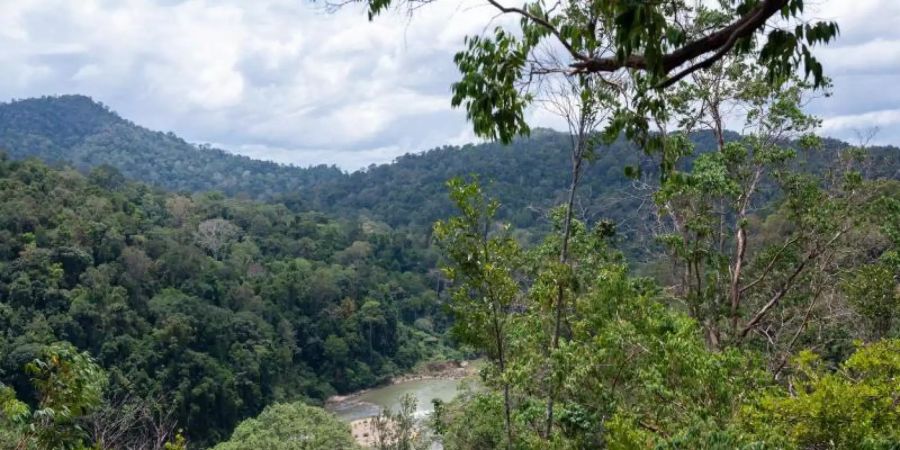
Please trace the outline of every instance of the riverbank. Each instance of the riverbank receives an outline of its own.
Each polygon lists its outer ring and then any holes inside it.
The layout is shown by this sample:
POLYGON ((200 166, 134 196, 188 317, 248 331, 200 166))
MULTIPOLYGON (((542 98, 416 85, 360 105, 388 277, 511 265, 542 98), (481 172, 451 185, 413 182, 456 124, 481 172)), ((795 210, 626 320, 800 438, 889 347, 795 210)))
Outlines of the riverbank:
POLYGON ((365 448, 370 448, 375 446, 377 438, 376 437, 377 430, 374 417, 368 417, 370 418, 361 419, 350 422, 351 433, 353 437, 359 445, 365 448))
POLYGON ((464 379, 472 379, 477 375, 480 365, 475 361, 444 361, 423 364, 410 373, 395 377, 381 386, 363 390, 346 395, 330 397, 326 403, 326 408, 350 426, 354 438, 362 447, 371 447, 375 444, 377 437, 376 417, 385 409, 395 410, 405 395, 411 395, 416 398, 415 413, 416 418, 423 418, 433 411, 432 399, 437 398, 447 402, 457 395, 460 385, 465 384, 464 379))
POLYGON ((430 379, 459 380, 475 376, 478 372, 477 361, 461 361, 454 360, 450 361, 446 361, 426 363, 416 370, 410 373, 399 376, 392 379, 391 383, 394 384, 411 381, 430 379))

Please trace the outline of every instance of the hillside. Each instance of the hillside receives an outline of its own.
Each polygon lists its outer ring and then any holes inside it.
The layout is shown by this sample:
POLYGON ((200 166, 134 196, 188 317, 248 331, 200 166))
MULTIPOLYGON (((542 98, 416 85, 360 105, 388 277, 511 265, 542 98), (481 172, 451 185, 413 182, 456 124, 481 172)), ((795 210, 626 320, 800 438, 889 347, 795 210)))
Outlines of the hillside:
MULTIPOLYGON (((123 400, 162 407, 199 447, 224 440, 236 424, 275 403, 301 399, 315 404, 330 395, 373 386, 428 359, 461 355, 444 344, 453 313, 445 287, 459 282, 437 276, 438 247, 464 249, 468 241, 447 241, 448 236, 471 236, 465 232, 428 234, 432 222, 455 213, 444 184, 451 177, 478 174, 487 193, 502 200, 498 218, 514 223, 518 242, 536 243, 546 236, 548 210, 562 201, 568 182, 567 135, 543 129, 508 146, 485 144, 434 149, 350 174, 328 167, 300 168, 259 161, 189 144, 176 136, 140 128, 84 96, 32 99, 0 105, 0 145, 11 158, 0 155, 0 375, 17 397, 34 406, 40 402, 31 377, 22 367, 68 345, 93 357, 103 374, 107 413, 115 417, 123 400)), ((802 315, 804 298, 818 299, 816 284, 830 288, 828 307, 853 312, 803 333, 804 325, 788 333, 805 346, 819 332, 836 337, 830 359, 843 360, 851 341, 876 328, 857 324, 844 331, 847 320, 893 325, 881 309, 858 309, 844 292, 843 272, 872 267, 876 283, 858 288, 860 298, 894 298, 894 245, 896 208, 896 183, 870 182, 877 178, 900 179, 900 152, 894 147, 874 148, 861 167, 865 196, 818 195, 820 189, 838 189, 817 176, 774 212, 778 184, 765 180, 751 212, 757 247, 751 248, 747 279, 774 278, 746 295, 750 306, 766 301, 778 278, 792 282, 798 254, 817 254, 821 235, 835 242, 825 224, 854 219, 860 234, 847 237, 833 253, 842 257, 839 271, 826 267, 805 279, 777 313, 785 317, 802 315), (773 259, 786 258, 773 272, 764 263, 769 244, 784 239, 806 245, 777 251, 773 259), (884 285, 888 294, 870 294, 884 285)), ((654 159, 623 143, 598 149, 584 176, 574 214, 592 225, 604 218, 616 222, 618 244, 628 261, 606 247, 607 234, 578 232, 573 250, 581 262, 573 286, 590 286, 597 273, 609 274, 616 289, 588 291, 582 305, 615 305, 574 329, 609 331, 611 337, 632 336, 638 349, 666 343, 647 359, 661 365, 643 373, 669 373, 670 348, 684 348, 682 367, 692 368, 701 354, 710 367, 729 367, 733 363, 717 360, 728 352, 704 353, 698 328, 712 322, 684 320, 678 308, 644 307, 671 301, 646 278, 630 278, 628 265, 667 282, 654 238, 654 159), (635 335, 613 326, 623 317, 655 324, 635 335), (623 176, 625 165, 638 165, 647 176, 636 182, 623 176)), ((509 245, 510 261, 532 263, 525 286, 535 286, 534 295, 546 295, 536 274, 558 263, 553 235, 541 245, 509 245)), ((822 151, 804 154, 794 162, 802 172, 841 172, 844 143, 827 139, 822 151)), ((713 148, 709 134, 693 135, 699 154, 713 148)), ((456 253, 465 269, 480 247, 456 253)), ((694 380, 709 372, 701 367, 683 379, 694 380)), ((545 332, 523 327, 520 337, 545 332)), ((602 354, 589 346, 580 355, 602 354)), ((719 307, 700 312, 721 315, 719 307)), ((515 301, 536 301, 525 294, 515 301)), ((621 367, 633 367, 630 355, 621 367)))
MULTIPOLYGON (((49 162, 67 162, 82 170, 106 163, 130 178, 175 191, 200 192, 212 190, 240 198, 276 200, 295 211, 320 211, 345 217, 369 217, 395 227, 411 226, 426 231, 433 222, 454 212, 446 193, 445 182, 452 177, 478 174, 488 192, 504 204, 499 216, 524 231, 530 241, 546 230, 547 210, 561 203, 569 182, 568 135, 542 129, 507 146, 493 143, 444 147, 398 157, 395 162, 348 173, 326 166, 302 168, 255 160, 216 149, 192 145, 174 135, 147 130, 124 119, 85 96, 61 96, 17 101, 0 105, 0 146, 13 158, 36 157, 49 162)), ((597 156, 584 173, 576 214, 589 221, 612 219, 625 242, 647 235, 653 223, 650 195, 652 190, 623 176, 625 165, 640 165, 645 172, 653 172, 656 163, 631 146, 622 142, 598 149, 597 156)), ((894 147, 872 148, 866 178, 900 178, 900 150, 894 147)), ((848 144, 826 139, 825 151, 805 156, 809 170, 821 172, 833 163, 838 150, 848 144)), ((709 134, 696 134, 694 140, 699 153, 711 149, 714 142, 709 134)))
POLYGON ((172 134, 152 131, 125 120, 104 106, 85 96, 69 95, 29 99, 0 104, 0 147, 14 158, 36 157, 48 162, 67 162, 81 170, 105 164, 118 168, 127 178, 145 182, 174 191, 218 191, 230 196, 264 199, 286 192, 297 191, 316 184, 319 180, 340 176, 339 169, 324 166, 302 169, 252 159, 203 146, 195 146, 172 134))
POLYGON ((109 396, 114 399, 158 399, 195 442, 214 442, 227 436, 239 420, 258 413, 271 402, 302 398, 320 401, 330 395, 367 387, 406 371, 417 362, 445 351, 436 336, 447 323, 427 274, 435 259, 423 242, 404 234, 380 230, 355 221, 329 219, 317 213, 292 213, 282 206, 226 198, 218 194, 177 195, 160 192, 142 184, 129 183, 109 167, 98 168, 86 177, 70 169, 56 170, 36 161, 11 161, 0 159, 0 378, 32 404, 31 376, 21 369, 49 344, 65 340, 90 353, 110 375, 109 396))

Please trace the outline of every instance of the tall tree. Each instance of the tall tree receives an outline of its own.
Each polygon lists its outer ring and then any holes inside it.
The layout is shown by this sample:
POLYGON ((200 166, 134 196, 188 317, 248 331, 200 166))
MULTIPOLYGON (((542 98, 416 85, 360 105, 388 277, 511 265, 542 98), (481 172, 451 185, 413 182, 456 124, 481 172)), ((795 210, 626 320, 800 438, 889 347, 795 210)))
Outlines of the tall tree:
POLYGON ((462 343, 468 344, 486 353, 491 362, 496 364, 496 374, 488 380, 501 386, 504 398, 504 417, 507 449, 513 446, 514 434, 511 415, 513 406, 507 370, 509 362, 509 329, 512 312, 519 297, 519 287, 515 277, 519 247, 504 228, 497 229, 494 217, 499 204, 495 201, 487 199, 476 183, 467 183, 455 178, 448 183, 451 197, 461 211, 461 215, 435 224, 434 231, 449 260, 445 271, 449 279, 456 284, 451 303, 456 319, 453 330, 462 343))

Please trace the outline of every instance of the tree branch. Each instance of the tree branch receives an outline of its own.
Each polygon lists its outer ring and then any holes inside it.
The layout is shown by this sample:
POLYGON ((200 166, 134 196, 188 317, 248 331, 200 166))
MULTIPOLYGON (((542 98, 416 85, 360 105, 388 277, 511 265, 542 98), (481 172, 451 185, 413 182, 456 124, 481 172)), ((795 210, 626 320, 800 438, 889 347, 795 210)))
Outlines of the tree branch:
POLYGON ((786 249, 795 243, 799 240, 799 236, 790 240, 783 245, 773 257, 764 269, 762 274, 756 279, 752 282, 744 286, 740 290, 741 294, 755 286, 757 284, 763 281, 779 259, 786 249))
MULTIPOLYGON (((672 52, 662 56, 660 67, 662 73, 666 74, 689 61, 711 52, 715 51, 714 55, 679 72, 661 83, 658 87, 663 88, 671 85, 688 75, 698 70, 709 67, 726 55, 740 39, 749 37, 787 4, 789 0, 763 0, 735 22, 711 34, 688 43, 672 52)), ((591 73, 600 72, 612 72, 622 69, 637 69, 642 70, 655 69, 643 55, 631 55, 623 60, 613 57, 591 58, 584 60, 572 54, 578 60, 570 65, 575 71, 591 73)))
POLYGON ((768 311, 778 303, 791 288, 794 280, 803 270, 808 263, 819 256, 850 228, 845 228, 840 230, 824 245, 812 251, 797 267, 783 284, 781 288, 775 294, 757 313, 747 324, 742 330, 737 341, 743 340, 749 332, 764 318, 768 311))
POLYGON ((557 39, 574 58, 586 62, 589 58, 576 50, 569 41, 563 38, 561 34, 557 28, 545 19, 534 15, 520 8, 514 7, 507 7, 501 4, 496 0, 487 0, 490 4, 503 13, 508 13, 517 14, 541 26, 546 29, 557 38, 557 39))

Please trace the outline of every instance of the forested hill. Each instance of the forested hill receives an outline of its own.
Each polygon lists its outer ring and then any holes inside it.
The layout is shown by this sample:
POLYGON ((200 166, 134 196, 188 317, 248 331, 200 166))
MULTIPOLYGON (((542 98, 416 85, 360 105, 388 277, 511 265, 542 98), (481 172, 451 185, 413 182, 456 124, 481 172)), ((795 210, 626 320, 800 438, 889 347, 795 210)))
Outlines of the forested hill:
MULTIPOLYGON (((510 146, 492 144, 446 147, 398 158, 395 162, 348 174, 333 167, 321 166, 302 168, 255 160, 216 149, 193 145, 172 134, 152 131, 125 120, 104 106, 85 96, 59 96, 22 100, 0 105, 0 147, 13 159, 36 157, 49 163, 64 162, 83 170, 104 164, 115 167, 127 178, 141 181, 173 191, 218 191, 230 196, 258 199, 279 199, 294 209, 369 215, 395 226, 408 225, 430 226, 433 221, 452 212, 444 184, 450 177, 478 173, 503 200, 507 219, 527 228, 561 197, 567 185, 568 160, 565 134, 542 130, 510 146)), ((636 162, 638 154, 622 145, 603 150, 586 176, 585 205, 594 214, 600 208, 613 217, 617 208, 633 209, 631 203, 623 205, 617 191, 629 185, 622 175, 622 164, 636 162)))
POLYGON ((293 192, 313 186, 321 180, 343 176, 336 167, 320 166, 302 169, 236 155, 218 149, 193 145, 172 134, 148 130, 120 117, 105 106, 85 96, 67 95, 21 100, 0 104, 0 148, 13 158, 36 157, 48 162, 67 162, 81 169, 107 164, 117 168, 128 178, 145 182, 174 191, 219 191, 228 195, 264 199, 286 192, 293 192))
MULTIPOLYGON (((66 161, 81 169, 107 164, 117 168, 127 177, 172 190, 194 192, 216 190, 230 196, 281 201, 297 212, 314 210, 349 217, 367 216, 395 227, 411 225, 423 229, 453 212, 444 184, 451 177, 478 173, 488 192, 502 201, 500 217, 525 230, 545 225, 546 210, 561 203, 569 183, 568 135, 547 130, 536 130, 529 139, 520 139, 508 146, 491 143, 458 147, 449 146, 400 157, 394 162, 347 174, 334 167, 321 166, 301 168, 260 161, 210 148, 194 146, 171 134, 150 131, 123 119, 86 96, 63 96, 24 100, 0 105, 0 145, 13 159, 34 156, 47 161, 66 161)), ((636 226, 647 226, 649 190, 623 176, 623 167, 637 164, 650 171, 656 164, 629 145, 621 143, 600 149, 584 175, 576 211, 581 218, 615 220, 621 233, 642 233, 636 226)), ((894 147, 871 149, 868 178, 900 178, 900 150, 894 147)), ((813 170, 831 166, 837 150, 848 144, 827 139, 824 151, 810 156, 808 162, 813 170)), ((693 137, 699 151, 711 149, 714 142, 709 134, 698 134, 693 137)))
MULTIPOLYGON (((439 336, 447 324, 427 273, 436 258, 419 238, 350 220, 331 220, 318 213, 292 213, 283 206, 233 199, 212 192, 187 196, 159 192, 145 185, 126 182, 114 169, 96 168, 86 177, 71 169, 54 170, 37 161, 8 161, 0 153, 0 379, 23 400, 37 404, 25 364, 39 357, 51 344, 64 340, 91 354, 109 375, 108 398, 137 400, 144 405, 158 401, 197 443, 212 443, 227 436, 239 420, 258 414, 264 406, 276 401, 303 398, 321 400, 332 394, 368 387, 405 371, 419 361, 445 355, 439 336)), ((108 404, 113 414, 125 405, 108 404)))

